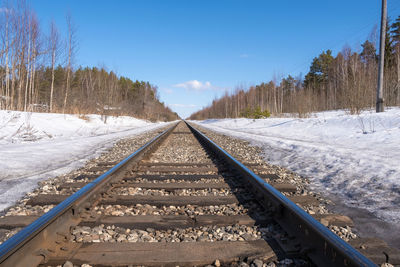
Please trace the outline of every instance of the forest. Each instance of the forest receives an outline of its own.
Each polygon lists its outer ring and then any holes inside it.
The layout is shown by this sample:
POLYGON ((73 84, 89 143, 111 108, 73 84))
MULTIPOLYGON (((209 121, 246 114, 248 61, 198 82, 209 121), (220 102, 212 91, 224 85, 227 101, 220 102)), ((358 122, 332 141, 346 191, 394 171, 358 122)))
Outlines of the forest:
MULTIPOLYGON (((301 117, 307 116, 311 112, 328 110, 345 109, 354 115, 365 109, 374 108, 376 103, 376 95, 378 68, 378 59, 375 34, 371 34, 370 38, 363 43, 359 52, 353 51, 349 46, 345 46, 335 57, 330 50, 323 51, 318 57, 313 58, 309 71, 305 76, 293 77, 289 75, 278 81, 271 81, 247 88, 238 88, 232 93, 227 92, 220 98, 215 100, 207 107, 191 115, 189 119, 228 118, 244 117, 251 118, 267 117, 271 114, 278 116, 282 114, 289 114, 301 117)), ((385 36, 384 94, 385 106, 392 106, 400 105, 400 16, 392 23, 387 24, 385 36)))
POLYGON ((77 37, 77 28, 70 14, 66 16, 67 33, 63 37, 54 22, 50 23, 48 29, 42 29, 36 14, 24 0, 9 2, 4 1, 0 7, 0 109, 26 111, 84 114, 127 115, 154 121, 168 121, 178 119, 178 115, 170 110, 165 104, 160 102, 156 86, 144 81, 134 81, 126 77, 120 76, 104 67, 75 67, 74 63, 77 55, 78 46, 77 37))

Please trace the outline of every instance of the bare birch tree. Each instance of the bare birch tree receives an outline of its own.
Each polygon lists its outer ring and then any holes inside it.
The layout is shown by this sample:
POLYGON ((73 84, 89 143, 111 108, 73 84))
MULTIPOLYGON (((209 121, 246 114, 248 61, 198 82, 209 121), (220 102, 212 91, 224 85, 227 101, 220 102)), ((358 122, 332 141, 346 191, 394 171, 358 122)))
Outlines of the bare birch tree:
POLYGON ((53 113, 53 101, 54 89, 55 71, 55 67, 59 53, 60 39, 58 30, 53 20, 50 25, 50 29, 49 44, 48 42, 49 48, 48 48, 50 55, 51 53, 51 81, 50 92, 49 107, 49 111, 53 113))
POLYGON ((63 109, 62 113, 65 113, 67 104, 68 96, 70 88, 71 77, 72 67, 72 63, 76 47, 76 39, 75 41, 76 30, 74 25, 72 19, 71 15, 68 13, 66 17, 67 27, 68 28, 67 35, 67 48, 66 46, 67 54, 67 61, 66 70, 67 68, 66 81, 65 92, 64 96, 63 109))

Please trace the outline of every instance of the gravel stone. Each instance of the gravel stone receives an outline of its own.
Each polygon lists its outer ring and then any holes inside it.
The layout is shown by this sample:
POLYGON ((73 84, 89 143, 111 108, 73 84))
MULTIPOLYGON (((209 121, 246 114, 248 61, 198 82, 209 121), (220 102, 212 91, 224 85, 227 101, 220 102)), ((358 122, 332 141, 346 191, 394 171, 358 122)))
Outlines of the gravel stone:
POLYGON ((6 216, 25 216, 36 215, 38 216, 43 214, 47 212, 52 209, 55 205, 35 206, 26 205, 25 207, 21 206, 15 206, 8 209, 5 215, 6 216))
POLYGON ((233 225, 229 227, 205 226, 201 227, 169 230, 159 230, 149 229, 143 230, 122 228, 109 226, 100 225, 92 228, 84 226, 76 226, 71 229, 71 241, 76 242, 90 243, 91 242, 176 242, 212 242, 225 240, 226 241, 243 241, 247 239, 255 240, 263 238, 263 234, 257 226, 233 225))
POLYGON ((0 234, 0 244, 4 243, 5 241, 14 235, 22 229, 20 228, 14 228, 16 229, 9 230, 5 230, 1 236, 0 234))
POLYGON ((195 205, 175 206, 166 206, 158 207, 145 204, 138 204, 129 206, 121 205, 103 205, 97 206, 93 209, 97 214, 117 216, 132 215, 185 215, 189 216, 204 215, 237 215, 252 214, 267 215, 262 207, 257 202, 251 201, 241 204, 236 204, 238 203, 215 206, 199 206, 195 205))
MULTIPOLYGON (((198 190, 188 189, 182 189, 171 191, 167 191, 164 189, 157 190, 155 189, 143 189, 139 187, 119 187, 111 190, 109 194, 122 195, 132 195, 130 196, 138 195, 161 196, 173 196, 171 195, 178 196, 226 196, 234 194, 230 189, 202 189, 198 190)), ((241 189, 237 189, 233 192, 239 193, 241 189)))
MULTIPOLYGON (((143 178, 141 178, 139 177, 134 180, 130 180, 129 184, 134 183, 176 183, 185 183, 189 181, 182 179, 175 179, 155 180, 150 180, 143 178)), ((218 183, 225 182, 229 179, 227 178, 222 178, 214 179, 216 178, 210 179, 202 178, 200 179, 195 181, 191 181, 191 183, 218 183)))
POLYGON ((353 239, 357 238, 357 236, 356 234, 352 232, 351 227, 348 226, 344 227, 340 227, 332 225, 333 226, 329 226, 329 229, 341 238, 347 242, 353 239))
POLYGON ((63 267, 74 267, 73 263, 69 261, 66 261, 63 265, 63 267))
POLYGON ((168 138, 154 153, 151 158, 151 162, 169 162, 192 163, 208 163, 212 164, 212 161, 209 156, 197 140, 190 132, 187 126, 181 123, 177 126, 176 130, 177 134, 171 134, 168 138))
POLYGON ((264 264, 262 260, 256 259, 252 262, 251 267, 263 267, 263 263, 264 264))

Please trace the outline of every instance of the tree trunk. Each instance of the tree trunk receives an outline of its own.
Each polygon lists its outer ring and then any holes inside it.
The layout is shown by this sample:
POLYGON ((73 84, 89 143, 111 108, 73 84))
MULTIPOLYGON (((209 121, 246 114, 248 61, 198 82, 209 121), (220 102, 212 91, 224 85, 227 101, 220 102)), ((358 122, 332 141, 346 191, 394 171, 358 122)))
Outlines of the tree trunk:
POLYGON ((50 96, 49 109, 51 113, 53 110, 53 96, 54 88, 55 70, 55 50, 53 50, 52 53, 52 72, 51 83, 50 96))

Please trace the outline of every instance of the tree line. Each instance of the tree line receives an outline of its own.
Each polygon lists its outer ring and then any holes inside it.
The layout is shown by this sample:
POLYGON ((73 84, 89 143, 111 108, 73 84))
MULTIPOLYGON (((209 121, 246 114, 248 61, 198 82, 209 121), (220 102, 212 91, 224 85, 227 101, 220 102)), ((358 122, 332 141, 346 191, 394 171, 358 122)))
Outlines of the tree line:
POLYGON ((165 104, 160 102, 156 87, 147 82, 137 80, 133 81, 127 77, 119 76, 105 68, 87 67, 74 68, 74 61, 77 49, 76 28, 70 15, 66 15, 67 35, 62 37, 54 22, 51 22, 47 31, 43 31, 40 27, 36 13, 30 8, 25 0, 10 1, 4 1, 0 7, 0 109, 27 111, 56 112, 85 114, 92 113, 112 115, 128 115, 151 120, 174 120, 179 118, 177 114, 171 111, 165 104))
MULTIPOLYGON (((289 75, 278 81, 269 81, 246 89, 238 88, 232 93, 227 92, 220 98, 215 100, 207 107, 191 115, 189 119, 226 118, 242 117, 257 118, 264 113, 263 117, 267 117, 271 114, 293 113, 299 116, 306 116, 311 112, 336 109, 347 109, 353 114, 365 109, 375 107, 376 101, 377 76, 378 70, 378 58, 373 33, 370 38, 361 45, 361 52, 352 51, 351 47, 345 46, 335 57, 330 50, 324 51, 312 61, 309 71, 304 77, 293 77, 289 75)), ((400 16, 392 23, 387 25, 385 49, 384 80, 384 93, 385 105, 391 106, 400 105, 400 16)))

